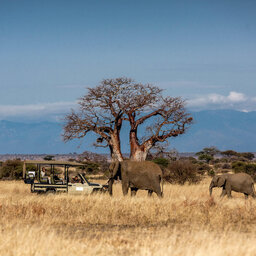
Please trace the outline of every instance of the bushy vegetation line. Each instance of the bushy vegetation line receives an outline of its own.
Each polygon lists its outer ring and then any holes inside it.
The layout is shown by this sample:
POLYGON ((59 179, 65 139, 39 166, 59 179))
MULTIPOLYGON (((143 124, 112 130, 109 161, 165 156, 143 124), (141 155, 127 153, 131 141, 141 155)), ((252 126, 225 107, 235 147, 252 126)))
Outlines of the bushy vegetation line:
MULTIPOLYGON (((209 148, 205 148, 201 151, 195 154, 195 157, 180 157, 176 150, 175 157, 172 152, 164 152, 151 154, 148 160, 156 163, 161 167, 165 181, 166 181, 172 184, 179 184, 183 185, 186 183, 190 184, 197 183, 205 176, 213 176, 217 174, 228 173, 235 172, 233 173, 244 172, 252 176, 252 177, 256 182, 256 163, 254 159, 254 154, 249 152, 239 153, 232 150, 220 151, 214 147, 209 148)), ((83 172, 84 172, 88 175, 96 175, 100 178, 107 179, 109 176, 108 170, 110 162, 103 156, 101 158, 97 157, 88 159, 85 157, 80 157, 78 161, 84 164, 83 172)), ((0 163, 0 179, 18 180, 22 179, 23 163, 19 158, 14 160, 9 160, 0 163)), ((33 170, 37 167, 30 165, 26 167, 33 170)), ((69 160, 76 161, 74 158, 69 160)))

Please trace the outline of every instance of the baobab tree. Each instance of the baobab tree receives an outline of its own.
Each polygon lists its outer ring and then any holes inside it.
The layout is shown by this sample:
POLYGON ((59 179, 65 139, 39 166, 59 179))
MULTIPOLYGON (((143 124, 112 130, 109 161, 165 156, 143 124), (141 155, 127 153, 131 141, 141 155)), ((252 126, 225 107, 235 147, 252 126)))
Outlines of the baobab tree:
POLYGON ((70 115, 66 116, 66 122, 64 128, 64 138, 66 141, 76 138, 81 138, 85 136, 90 132, 98 133, 97 145, 102 146, 109 147, 111 154, 112 160, 122 161, 123 158, 120 146, 120 132, 124 121, 128 121, 130 125, 129 137, 130 147, 130 159, 137 161, 144 161, 150 149, 157 143, 166 141, 168 138, 177 136, 184 133, 191 123, 193 118, 185 111, 184 102, 180 97, 163 97, 161 89, 154 85, 136 83, 128 78, 117 78, 115 79, 106 79, 101 82, 100 85, 94 88, 88 88, 88 93, 79 100, 79 112, 72 111, 70 115), (138 130, 140 126, 148 131, 143 138, 138 138, 138 130), (149 126, 144 124, 149 122, 149 126))

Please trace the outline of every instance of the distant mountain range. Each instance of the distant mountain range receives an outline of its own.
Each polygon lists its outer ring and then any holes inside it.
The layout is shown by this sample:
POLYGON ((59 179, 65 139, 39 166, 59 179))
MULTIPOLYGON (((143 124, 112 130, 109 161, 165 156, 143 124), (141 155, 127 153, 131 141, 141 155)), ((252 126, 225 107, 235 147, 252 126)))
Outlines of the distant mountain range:
MULTIPOLYGON (((221 150, 226 150, 230 149, 242 152, 256 152, 256 112, 249 112, 249 113, 227 110, 208 110, 210 111, 193 112, 194 123, 186 134, 170 139, 171 148, 175 148, 180 152, 199 152, 203 147, 214 146, 221 150)), ((84 151, 90 151, 100 153, 109 153, 106 149, 93 147, 92 145, 96 137, 95 135, 88 135, 82 140, 76 140, 66 143, 62 142, 62 124, 55 122, 43 122, 27 123, 2 120, 0 123, 0 154, 62 154, 75 152, 80 153, 84 151)), ((122 140, 122 149, 124 153, 129 152, 128 132, 129 128, 126 124, 121 134, 122 140)))

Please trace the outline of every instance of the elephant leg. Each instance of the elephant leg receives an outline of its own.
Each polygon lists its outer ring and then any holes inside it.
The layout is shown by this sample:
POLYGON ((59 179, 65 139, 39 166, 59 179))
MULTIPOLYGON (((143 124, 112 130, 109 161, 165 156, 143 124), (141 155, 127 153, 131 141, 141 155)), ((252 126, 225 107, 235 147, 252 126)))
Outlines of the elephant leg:
POLYGON ((222 192, 220 196, 220 197, 224 197, 227 193, 225 189, 223 188, 222 192))
POLYGON ((225 190, 228 198, 229 198, 233 197, 231 195, 231 185, 229 181, 227 179, 225 186, 224 185, 223 190, 225 190))
POLYGON ((230 184, 226 184, 226 185, 225 189, 228 197, 229 198, 233 197, 231 195, 231 188, 230 184))
POLYGON ((128 194, 129 186, 128 182, 122 182, 122 188, 123 194, 124 196, 128 194))
POLYGON ((131 188, 131 195, 132 197, 136 195, 138 189, 136 188, 131 188))
POLYGON ((148 190, 148 196, 151 197, 153 192, 152 190, 148 190))
POLYGON ((161 189, 160 185, 159 185, 154 192, 156 193, 159 198, 163 197, 161 190, 161 189))
POLYGON ((254 198, 256 198, 254 187, 254 185, 252 185, 251 189, 251 193, 248 195, 250 195, 254 198))

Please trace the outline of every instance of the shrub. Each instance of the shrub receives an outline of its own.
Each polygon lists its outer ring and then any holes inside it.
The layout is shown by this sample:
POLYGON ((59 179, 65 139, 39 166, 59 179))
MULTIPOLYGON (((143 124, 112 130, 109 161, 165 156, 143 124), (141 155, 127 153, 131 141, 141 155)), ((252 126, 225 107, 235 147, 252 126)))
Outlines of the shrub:
POLYGON ((157 164, 162 168, 166 168, 169 164, 169 160, 165 158, 156 158, 152 161, 157 164))
POLYGON ((241 161, 235 161, 237 162, 233 162, 232 165, 232 169, 233 169, 235 173, 244 172, 245 172, 245 169, 246 163, 241 161))
POLYGON ((228 163, 224 163, 222 166, 223 169, 231 169, 231 165, 228 163))
POLYGON ((196 164, 200 162, 195 158, 193 157, 188 157, 188 159, 191 163, 196 164))
POLYGON ((23 174, 23 166, 21 161, 19 160, 6 160, 2 165, 0 169, 0 178, 17 179, 21 179, 23 174))
POLYGON ((99 168, 99 164, 93 162, 90 162, 86 163, 86 173, 91 174, 95 174, 99 173, 100 169, 99 168))
POLYGON ((196 164, 197 168, 197 172, 202 175, 206 172, 207 172, 212 168, 207 164, 202 162, 198 162, 197 166, 196 164))
POLYGON ((215 171, 213 169, 209 169, 207 172, 207 175, 212 177, 215 176, 215 171))
POLYGON ((214 164, 217 164, 221 162, 219 158, 217 158, 210 161, 214 164))
POLYGON ((201 179, 197 172, 197 168, 196 165, 187 160, 183 161, 179 160, 177 161, 172 161, 165 170, 164 173, 164 179, 169 182, 175 184, 175 183, 183 185, 187 182, 190 184, 194 183, 198 183, 201 179))
POLYGON ((249 174, 254 180, 255 182, 256 180, 256 164, 252 163, 246 163, 241 161, 237 161, 232 164, 232 169, 233 169, 235 173, 243 172, 249 174))
POLYGON ((84 167, 83 168, 87 174, 98 174, 104 172, 106 168, 105 166, 105 162, 99 163, 101 162, 96 162, 89 161, 85 162, 81 162, 86 166, 84 167))
POLYGON ((247 159, 248 160, 252 160, 256 157, 255 156, 253 153, 247 152, 242 153, 238 154, 242 157, 247 159))
POLYGON ((229 159, 224 157, 219 159, 220 161, 220 162, 224 163, 228 163, 229 161, 229 159))
POLYGON ((214 165, 215 170, 216 169, 218 169, 222 168, 222 164, 220 163, 218 163, 214 165))

